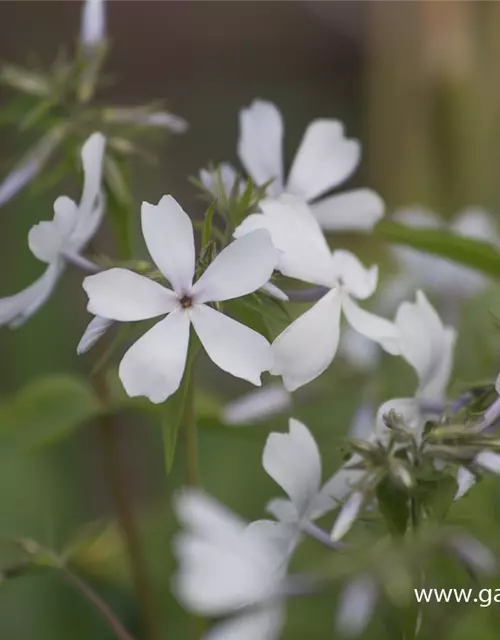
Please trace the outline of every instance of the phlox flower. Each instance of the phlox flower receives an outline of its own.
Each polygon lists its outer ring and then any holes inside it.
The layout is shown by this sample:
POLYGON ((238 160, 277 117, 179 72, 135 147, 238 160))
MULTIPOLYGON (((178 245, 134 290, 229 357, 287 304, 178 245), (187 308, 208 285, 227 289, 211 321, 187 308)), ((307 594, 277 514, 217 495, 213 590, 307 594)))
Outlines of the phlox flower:
POLYGON ((271 353, 269 344, 263 336, 211 307, 207 303, 224 301, 246 295, 261 287, 271 276, 277 260, 276 251, 267 232, 261 230, 233 242, 219 254, 197 281, 193 283, 195 272, 195 249, 193 227, 189 217, 171 196, 164 196, 158 205, 143 203, 141 214, 143 235, 151 257, 172 288, 168 288, 157 282, 126 269, 114 268, 86 278, 82 284, 89 298, 88 311, 99 317, 122 322, 129 322, 165 316, 128 349, 119 366, 119 374, 128 396, 145 396, 155 403, 163 402, 178 389, 185 369, 191 324, 212 361, 223 370, 259 386, 261 373, 271 368, 271 353))
POLYGON ((316 378, 328 368, 336 353, 339 342, 341 311, 351 327, 368 338, 378 342, 389 352, 397 353, 394 344, 395 330, 392 322, 361 309, 353 299, 364 300, 372 295, 377 286, 378 270, 376 266, 366 269, 352 253, 341 250, 331 253, 318 223, 308 206, 295 196, 285 195, 278 200, 267 200, 260 203, 263 213, 249 215, 235 231, 235 237, 239 238, 256 229, 263 228, 268 230, 279 253, 278 269, 286 276, 324 287, 325 295, 313 306, 284 330, 273 343, 274 364, 271 373, 282 376, 286 390, 293 391, 316 378))
POLYGON ((9 297, 0 299, 0 325, 19 326, 35 313, 46 301, 54 289, 67 261, 78 260, 81 252, 96 232, 104 213, 104 202, 101 185, 105 138, 101 133, 93 133, 84 144, 81 153, 84 177, 82 196, 78 204, 66 196, 58 197, 54 204, 54 220, 40 222, 31 229, 28 236, 29 248, 36 258, 48 265, 42 276, 31 285, 19 293, 9 297))
POLYGON ((349 178, 359 163, 361 151, 359 142, 345 137, 343 124, 333 119, 317 119, 309 124, 297 151, 286 182, 284 176, 283 142, 284 126, 281 113, 273 103, 255 99, 251 105, 240 112, 240 126, 238 146, 238 156, 244 168, 259 187, 272 180, 267 190, 268 197, 276 198, 284 193, 293 195, 309 203, 318 221, 325 230, 371 229, 384 213, 384 204, 380 197, 371 189, 357 189, 324 198, 326 193, 337 187, 349 178))
POLYGON ((194 490, 184 490, 175 501, 175 511, 183 527, 174 542, 174 551, 180 564, 173 582, 174 592, 182 604, 192 611, 203 615, 229 616, 227 620, 217 624, 204 636, 204 640, 273 640, 278 637, 284 624, 283 594, 288 561, 290 553, 289 530, 287 526, 267 521, 256 522, 248 526, 243 520, 208 496, 194 490))

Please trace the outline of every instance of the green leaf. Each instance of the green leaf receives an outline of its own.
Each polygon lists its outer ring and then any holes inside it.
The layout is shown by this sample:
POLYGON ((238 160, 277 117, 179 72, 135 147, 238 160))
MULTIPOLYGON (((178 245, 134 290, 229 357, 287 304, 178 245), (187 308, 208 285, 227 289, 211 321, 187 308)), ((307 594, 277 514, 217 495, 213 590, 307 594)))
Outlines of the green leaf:
POLYGON ((211 238, 212 234, 212 225, 213 217, 215 209, 215 203, 213 203, 206 212, 203 226, 202 239, 202 243, 201 245, 202 249, 208 244, 211 238))
POLYGON ((410 514, 409 507, 409 498, 408 493, 395 484, 389 477, 386 477, 378 484, 376 493, 380 510, 384 518, 390 533, 395 536, 403 536, 407 528, 410 514))
POLYGON ((133 258, 133 221, 132 214, 134 206, 133 200, 127 179, 125 165, 109 155, 107 155, 104 164, 104 181, 107 189, 109 200, 108 209, 116 240, 119 256, 123 260, 128 260, 133 258))
POLYGON ((444 519, 453 503, 458 487, 456 480, 451 476, 440 474, 438 479, 430 481, 419 481, 418 486, 418 495, 419 499, 429 516, 441 522, 444 519))
POLYGON ((14 396, 0 403, 0 453, 7 454, 52 444, 69 435, 78 427, 88 420, 102 412, 102 406, 90 386, 78 378, 64 375, 55 375, 45 378, 36 380, 25 387, 14 396))
POLYGON ((477 270, 495 278, 500 278, 500 250, 493 245, 489 243, 457 235, 441 229, 416 229, 387 220, 381 220, 374 229, 374 234, 382 239, 393 243, 407 245, 419 250, 445 258, 477 270))

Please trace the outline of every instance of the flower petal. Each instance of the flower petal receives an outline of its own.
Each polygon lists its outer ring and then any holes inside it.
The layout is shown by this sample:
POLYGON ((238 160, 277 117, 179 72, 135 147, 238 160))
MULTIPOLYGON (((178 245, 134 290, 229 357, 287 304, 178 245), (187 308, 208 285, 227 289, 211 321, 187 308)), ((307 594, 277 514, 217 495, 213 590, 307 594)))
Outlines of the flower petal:
POLYGON ((115 321, 97 316, 95 316, 90 322, 84 332, 77 347, 77 354, 81 355, 89 351, 111 326, 115 321))
POLYGON ((337 186, 348 178, 355 169, 359 162, 361 150, 359 142, 355 140, 349 140, 344 137, 344 129, 342 124, 335 120, 319 119, 310 123, 306 130, 295 157, 288 179, 286 190, 307 201, 314 199, 337 186))
POLYGON ((264 286, 260 288, 271 297, 281 301, 287 302, 289 299, 288 295, 271 282, 267 282, 264 286))
POLYGON ((296 524, 299 519, 299 515, 295 506, 290 500, 282 498, 277 498, 269 501, 266 507, 266 512, 274 516, 279 522, 285 523, 296 524))
POLYGON ((342 283, 346 292, 359 299, 365 299, 371 296, 376 289, 378 280, 378 267, 374 265, 367 270, 355 255, 348 251, 342 250, 335 250, 332 255, 332 261, 335 280, 342 283))
POLYGON ((91 49, 96 46, 100 45, 104 40, 106 36, 106 21, 104 4, 104 0, 85 0, 82 11, 81 31, 80 36, 81 41, 84 46, 91 49))
POLYGON ((265 470, 276 483, 285 491, 292 501, 301 519, 311 505, 319 490, 321 478, 321 459, 315 440, 305 425, 294 419, 289 420, 289 434, 271 433, 268 438, 264 450, 262 463, 265 470))
POLYGON ((20 326, 34 314, 46 301, 53 291, 61 273, 64 267, 64 262, 58 261, 49 265, 41 277, 25 289, 15 295, 0 299, 0 326, 7 325, 14 328, 20 326))
POLYGON ((455 501, 461 499, 472 487, 476 482, 476 476, 465 467, 459 467, 456 478, 457 484, 457 490, 454 499, 455 501))
POLYGON ((330 287, 335 283, 333 276, 330 251, 319 225, 309 207, 303 202, 291 195, 283 195, 277 200, 263 200, 260 205, 264 215, 255 214, 247 218, 235 231, 235 237, 239 237, 258 227, 267 229, 271 235, 272 242, 279 252, 278 268, 284 275, 301 280, 330 287))
POLYGON ((244 379, 258 386, 261 385, 260 377, 261 373, 270 369, 272 362, 272 356, 269 343, 262 335, 221 313, 205 305, 194 305, 190 312, 192 322, 195 330, 208 355, 217 366, 236 377, 244 379))
POLYGON ((349 295, 342 293, 342 308, 347 320, 351 327, 366 337, 380 344, 384 350, 393 355, 400 355, 397 330, 394 324, 386 319, 371 313, 363 309, 356 304, 349 295))
POLYGON ((177 310, 172 312, 164 319, 159 322, 131 346, 124 356, 119 367, 119 375, 126 392, 130 397, 145 396, 155 404, 163 402, 178 389, 184 372, 188 348, 190 322, 188 314, 182 310, 177 310))
POLYGON ((334 358, 339 340, 340 324, 341 297, 338 289, 329 292, 312 307, 285 329, 276 339, 272 345, 274 361, 271 373, 282 376, 285 388, 289 391, 293 391, 313 380, 326 370, 334 358))
POLYGON ((475 458, 474 462, 482 468, 495 474, 500 474, 500 454, 485 450, 479 453, 475 458))
POLYGON ((291 407, 291 397, 281 384, 274 384, 250 392, 226 405, 223 411, 223 420, 226 424, 233 425, 250 424, 253 422, 262 421, 269 417, 287 410, 291 407))
POLYGON ((204 636, 203 640, 276 640, 279 636, 285 621, 284 613, 282 607, 278 606, 268 606, 266 607, 232 617, 216 625, 204 636))
POLYGON ((388 430, 382 417, 393 409, 397 414, 401 414, 406 425, 416 433, 418 438, 425 424, 425 417, 421 410, 419 401, 414 398, 395 398, 385 402, 378 408, 376 419, 376 435, 383 437, 388 434, 388 430))
POLYGON ((375 607, 379 593, 378 587, 373 577, 368 574, 357 576, 348 583, 341 593, 337 612, 336 623, 336 628, 343 637, 355 637, 360 635, 365 629, 369 622, 375 607))
POLYGON ((160 270, 169 281, 175 291, 182 294, 188 293, 191 288, 195 265, 195 251, 193 227, 189 217, 172 196, 164 196, 157 206, 144 202, 141 210, 142 230, 150 255, 160 270))
POLYGON ((31 251, 36 258, 48 264, 56 261, 63 247, 64 240, 53 221, 43 221, 34 225, 30 230, 28 234, 28 244, 31 251))
POLYGON ((283 123, 281 114, 278 109, 273 103, 260 100, 254 100, 251 105, 240 112, 240 129, 238 145, 238 156, 242 164, 255 183, 260 187, 271 179, 275 179, 268 188, 269 195, 278 196, 283 190, 283 158, 282 154, 283 134, 283 123))
POLYGON ((341 509, 339 514, 334 524, 331 534, 331 538, 334 542, 338 541, 349 531, 357 517, 364 503, 364 494, 358 491, 352 494, 341 509))
POLYGON ((323 230, 330 231, 366 231, 371 230, 384 214, 385 204, 379 195, 374 190, 364 188, 349 191, 323 199, 311 205, 312 210, 323 230))
POLYGON ((323 515, 340 504, 350 494, 357 483, 359 483, 365 474, 365 471, 361 469, 349 468, 362 460, 360 456, 354 455, 349 460, 346 465, 342 467, 324 484, 315 501, 312 517, 317 518, 323 515))
POLYGON ((243 296, 255 291, 267 283, 272 274, 277 262, 278 257, 269 233, 265 230, 261 229, 246 235, 229 244, 213 261, 192 288, 192 295, 197 302, 222 301, 243 296))
POLYGON ((113 320, 122 321, 134 321, 147 319, 170 312, 178 306, 179 302, 177 297, 173 292, 156 282, 129 270, 120 268, 113 268, 108 270, 85 278, 82 285, 87 294, 89 299, 87 308, 90 313, 113 320))

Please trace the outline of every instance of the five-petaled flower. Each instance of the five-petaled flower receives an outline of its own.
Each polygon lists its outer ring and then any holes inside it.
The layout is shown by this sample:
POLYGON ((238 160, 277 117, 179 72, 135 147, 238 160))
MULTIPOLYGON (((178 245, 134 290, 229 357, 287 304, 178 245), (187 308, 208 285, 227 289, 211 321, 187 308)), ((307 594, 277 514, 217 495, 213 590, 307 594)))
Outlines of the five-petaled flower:
POLYGON ((84 183, 81 199, 78 205, 66 196, 59 197, 54 204, 54 217, 52 221, 44 221, 37 224, 29 231, 28 240, 30 249, 37 258, 48 265, 43 275, 31 285, 17 294, 0 300, 0 325, 8 324, 13 327, 21 325, 43 305, 54 289, 67 261, 79 260, 80 254, 97 230, 104 212, 104 201, 101 189, 102 170, 105 145, 105 137, 99 133, 93 133, 82 146, 81 154, 84 176, 84 183))
POLYGON ((261 230, 233 242, 222 251, 193 285, 195 266, 195 250, 193 228, 190 218, 171 196, 164 196, 158 205, 142 204, 142 231, 151 256, 161 272, 171 285, 172 289, 127 269, 116 268, 85 278, 83 286, 89 297, 88 310, 95 315, 115 321, 130 322, 167 315, 129 348, 121 362, 118 373, 129 396, 145 395, 154 403, 163 402, 179 388, 185 370, 191 323, 210 359, 223 370, 259 386, 261 373, 270 369, 272 363, 270 345, 263 336, 211 307, 206 303, 223 301, 243 296, 255 291, 268 281, 276 265, 277 255, 268 232, 261 230))
POLYGON ((377 286, 378 270, 376 266, 366 270, 353 254, 341 250, 331 253, 318 223, 309 207, 298 198, 284 194, 279 200, 267 200, 260 203, 263 213, 248 216, 235 231, 235 237, 240 238, 259 228, 267 229, 279 253, 278 268, 284 275, 324 287, 326 292, 317 303, 285 329, 273 343, 274 364, 271 373, 282 376, 286 389, 292 391, 313 380, 323 373, 333 360, 339 343, 341 310, 351 326, 358 332, 379 343, 390 353, 398 353, 394 340, 396 336, 394 323, 361 309, 352 298, 365 299, 372 295, 377 286))
POLYGON ((361 149, 359 142, 345 137, 343 123, 332 119, 317 119, 309 123, 294 159, 287 181, 284 180, 283 139, 284 128, 281 113, 273 103, 255 99, 250 106, 240 112, 240 135, 238 145, 238 154, 242 165, 257 185, 261 186, 272 180, 267 189, 267 195, 273 199, 285 193, 294 195, 310 203, 316 217, 325 230, 344 230, 349 229, 362 230, 371 229, 384 213, 384 204, 380 196, 370 189, 357 189, 326 197, 324 195, 344 182, 354 171, 360 161, 361 149))
POLYGON ((202 493, 192 490, 186 490, 179 494, 175 503, 176 513, 184 528, 174 542, 174 549, 179 562, 178 572, 174 578, 174 592, 182 603, 191 611, 213 616, 230 615, 228 619, 214 626, 206 637, 212 640, 235 638, 272 640, 278 637, 284 624, 283 596, 289 555, 294 550, 290 545, 290 528, 277 522, 258 521, 248 525, 233 513, 202 493))

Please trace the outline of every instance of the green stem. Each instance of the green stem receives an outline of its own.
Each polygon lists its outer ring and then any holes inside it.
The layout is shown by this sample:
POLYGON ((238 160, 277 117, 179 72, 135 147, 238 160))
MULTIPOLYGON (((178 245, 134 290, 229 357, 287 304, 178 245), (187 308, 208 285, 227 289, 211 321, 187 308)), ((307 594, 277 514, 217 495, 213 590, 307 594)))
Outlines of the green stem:
POLYGON ((192 362, 186 372, 187 379, 186 382, 187 387, 185 400, 184 411, 185 447, 185 463, 186 481, 188 485, 195 486, 199 484, 198 438, 197 433, 195 405, 194 365, 192 362))
POLYGON ((152 640, 158 640, 161 636, 159 625, 157 620, 154 593, 146 563, 143 556, 134 510, 126 480, 126 471, 121 462, 118 449, 119 435, 113 416, 105 415, 101 420, 100 425, 101 447, 106 469, 111 494, 119 528, 126 547, 130 572, 141 611, 148 638, 152 640))

